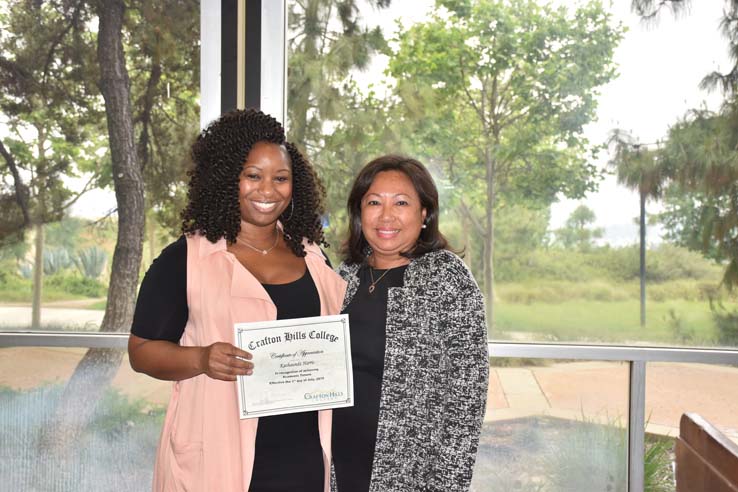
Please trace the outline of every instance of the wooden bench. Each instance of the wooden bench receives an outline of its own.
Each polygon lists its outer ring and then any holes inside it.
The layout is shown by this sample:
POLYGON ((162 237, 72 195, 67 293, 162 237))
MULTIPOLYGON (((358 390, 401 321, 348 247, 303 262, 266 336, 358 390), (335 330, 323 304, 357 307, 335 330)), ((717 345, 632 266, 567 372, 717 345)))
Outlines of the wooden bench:
POLYGON ((676 492, 738 492, 738 446, 712 425, 697 414, 691 413, 686 413, 681 416, 680 427, 680 434, 676 444, 676 492))

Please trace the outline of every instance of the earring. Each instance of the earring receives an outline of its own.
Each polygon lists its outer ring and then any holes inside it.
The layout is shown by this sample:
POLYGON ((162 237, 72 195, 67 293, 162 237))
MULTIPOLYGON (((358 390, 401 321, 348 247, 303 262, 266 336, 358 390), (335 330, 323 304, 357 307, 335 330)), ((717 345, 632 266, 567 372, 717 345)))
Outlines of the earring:
POLYGON ((423 223, 425 224, 422 224, 421 228, 424 229, 428 228, 427 227, 427 224, 423 223))
POLYGON ((291 203, 291 210, 290 214, 288 218, 282 220, 283 223, 289 222, 294 212, 294 200, 291 200, 290 205, 291 203))

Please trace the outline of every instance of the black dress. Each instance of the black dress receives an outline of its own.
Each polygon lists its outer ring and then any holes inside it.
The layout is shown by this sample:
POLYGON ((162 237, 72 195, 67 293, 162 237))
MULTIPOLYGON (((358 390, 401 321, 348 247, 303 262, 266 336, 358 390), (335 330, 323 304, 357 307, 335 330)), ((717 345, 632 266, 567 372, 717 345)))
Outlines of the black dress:
MULTIPOLYGON (((318 414, 314 411, 260 418, 255 445, 255 459, 249 492, 322 492, 324 487, 324 467, 318 429, 318 414)), ((178 343, 183 333, 188 317, 186 286, 187 282, 187 256, 186 239, 182 237, 164 249, 161 254, 151 265, 142 282, 135 310, 131 332, 138 337, 153 340, 165 340, 178 343)), ((307 267, 304 275, 294 282, 278 285, 262 284, 277 308, 277 319, 287 319, 320 315, 320 300, 317 289, 307 267)))
POLYGON ((337 484, 339 492, 365 492, 369 489, 377 430, 383 373, 384 369, 386 311, 390 288, 404 286, 403 278, 407 265, 388 270, 372 270, 375 280, 387 272, 375 285, 375 290, 369 294, 369 288, 372 282, 369 267, 365 266, 359 270, 360 284, 355 295, 344 311, 349 315, 354 382, 354 407, 334 409, 333 416, 332 451, 337 484))

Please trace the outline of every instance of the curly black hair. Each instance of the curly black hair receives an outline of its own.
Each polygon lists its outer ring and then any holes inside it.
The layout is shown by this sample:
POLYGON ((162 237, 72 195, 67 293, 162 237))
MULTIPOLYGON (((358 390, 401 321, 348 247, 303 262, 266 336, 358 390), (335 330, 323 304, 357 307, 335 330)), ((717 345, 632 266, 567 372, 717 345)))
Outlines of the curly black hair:
POLYGON ((188 203, 182 214, 182 232, 186 234, 200 233, 213 243, 224 237, 229 244, 234 243, 240 230, 239 179, 251 148, 258 142, 272 143, 285 146, 291 162, 293 183, 292 202, 280 217, 286 242, 298 257, 306 256, 301 239, 306 238, 309 242, 328 246, 324 238, 321 217, 324 211, 325 190, 311 165, 293 144, 286 142, 283 126, 275 119, 257 109, 233 110, 224 114, 200 133, 191 149, 191 155, 194 166, 189 172, 188 203))

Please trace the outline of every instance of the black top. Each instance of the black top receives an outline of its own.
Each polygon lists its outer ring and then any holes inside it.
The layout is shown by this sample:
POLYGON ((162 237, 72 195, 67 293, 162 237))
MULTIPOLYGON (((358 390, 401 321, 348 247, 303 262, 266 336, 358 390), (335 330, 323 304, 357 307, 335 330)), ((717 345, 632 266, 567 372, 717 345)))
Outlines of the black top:
POLYGON ((403 287, 406 265, 389 270, 372 270, 375 282, 375 291, 369 294, 369 288, 372 284, 369 267, 365 266, 359 270, 360 284, 354 297, 345 310, 350 320, 351 347, 354 378, 354 394, 355 402, 353 407, 334 409, 333 416, 332 450, 338 490, 356 492, 368 491, 370 482, 378 422, 382 380, 384 368, 386 312, 390 287, 403 287), (385 276, 378 280, 386 272, 385 276))
MULTIPOLYGON (((249 492, 262 492, 293 491, 303 492, 323 490, 324 468, 318 428, 318 411, 313 411, 260 418, 257 431, 254 468, 249 492)), ((262 284, 277 308, 277 319, 289 319, 316 316, 320 316, 320 299, 311 275, 306 267, 305 274, 299 279, 291 283, 278 285, 262 284)))
MULTIPOLYGON (((318 492, 323 490, 323 468, 322 449, 319 439, 317 411, 260 418, 255 446, 255 460, 249 492, 318 492)), ((179 343, 188 318, 188 311, 186 291, 187 269, 187 251, 185 237, 181 238, 165 248, 146 273, 140 289, 131 330, 133 334, 142 338, 179 343)), ((292 283, 276 285, 262 284, 277 308, 277 319, 287 319, 320 315, 320 297, 307 267, 302 277, 292 283)))
POLYGON ((183 334, 189 314, 187 302, 187 241, 183 235, 178 240, 164 248, 159 257, 153 261, 145 275, 140 288, 133 318, 131 332, 138 337, 153 340, 165 340, 178 343, 183 334))

